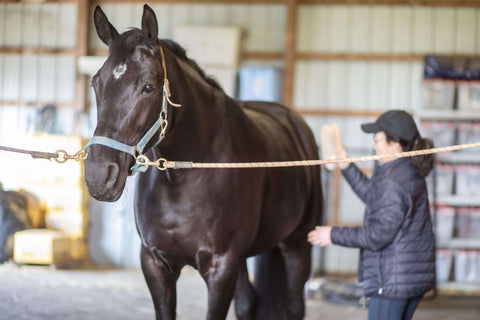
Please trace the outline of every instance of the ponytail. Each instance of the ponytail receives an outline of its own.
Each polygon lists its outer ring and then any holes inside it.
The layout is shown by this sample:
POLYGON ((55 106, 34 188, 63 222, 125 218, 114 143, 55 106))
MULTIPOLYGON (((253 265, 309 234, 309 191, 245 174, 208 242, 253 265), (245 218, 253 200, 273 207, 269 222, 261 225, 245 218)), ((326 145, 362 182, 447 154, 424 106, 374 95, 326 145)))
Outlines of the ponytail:
MULTIPOLYGON (((427 138, 423 138, 418 135, 418 138, 413 142, 404 140, 389 133, 385 131, 387 142, 392 142, 390 141, 398 142, 402 148, 402 151, 411 151, 429 149, 433 148, 434 144, 432 140, 427 138)), ((422 177, 426 177, 430 173, 434 166, 435 158, 435 154, 427 154, 425 155, 413 156, 412 161, 414 165, 419 171, 419 172, 422 177)))
MULTIPOLYGON (((422 177, 426 177, 430 173, 434 166, 435 158, 435 154, 427 154, 425 155, 421 155, 412 157, 412 161, 419 171, 422 177)), ((434 147, 434 142, 430 139, 419 137, 417 141, 412 150, 419 150, 430 149, 434 147)))

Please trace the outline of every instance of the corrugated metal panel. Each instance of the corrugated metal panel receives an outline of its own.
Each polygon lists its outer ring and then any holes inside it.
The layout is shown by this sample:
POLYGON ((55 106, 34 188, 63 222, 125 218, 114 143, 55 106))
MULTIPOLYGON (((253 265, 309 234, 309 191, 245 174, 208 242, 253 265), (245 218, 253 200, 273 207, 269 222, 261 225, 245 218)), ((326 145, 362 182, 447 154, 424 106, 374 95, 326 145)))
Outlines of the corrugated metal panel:
POLYGON ((456 8, 456 20, 457 22, 456 35, 455 52, 459 54, 474 54, 476 50, 478 38, 477 30, 478 22, 478 9, 474 10, 470 8, 456 8))
POLYGON ((297 49, 301 52, 381 53, 447 53, 451 54, 458 53, 470 54, 478 52, 479 32, 479 9, 469 8, 409 6, 315 6, 305 5, 298 8, 298 30, 297 49))
POLYGON ((395 106, 410 110, 414 106, 420 106, 419 97, 412 91, 416 86, 420 87, 422 76, 422 62, 350 61, 332 60, 334 61, 301 61, 296 63, 294 101, 294 106, 303 109, 332 109, 365 111, 370 110, 385 110, 395 106))
POLYGON ((364 6, 355 6, 350 9, 351 11, 351 28, 349 31, 351 35, 351 51, 354 53, 364 53, 369 51, 371 44, 369 35, 371 34, 371 26, 370 22, 371 16, 371 12, 368 7, 364 6))
MULTIPOLYGON (((75 76, 75 57, 66 55, 38 55, 29 54, 23 55, 9 54, 0 56, 0 100, 13 101, 19 100, 37 102, 70 102, 74 100, 75 76)), ((19 4, 0 4, 0 17, 5 18, 0 21, 0 46, 19 48, 42 48, 73 49, 76 45, 77 16, 78 6, 73 3, 19 4)))
MULTIPOLYGON (((234 5, 220 4, 153 4, 152 8, 156 13, 159 26, 159 38, 172 38, 174 26, 187 24, 200 25, 228 25, 242 27, 245 32, 244 50, 251 51, 271 51, 275 52, 283 50, 284 46, 285 22, 286 8, 281 5, 244 5, 238 4, 234 5)), ((120 33, 131 27, 140 27, 142 11, 142 4, 107 4, 102 4, 102 9, 120 33)), ((105 48, 98 38, 93 27, 90 33, 90 48, 105 48)))

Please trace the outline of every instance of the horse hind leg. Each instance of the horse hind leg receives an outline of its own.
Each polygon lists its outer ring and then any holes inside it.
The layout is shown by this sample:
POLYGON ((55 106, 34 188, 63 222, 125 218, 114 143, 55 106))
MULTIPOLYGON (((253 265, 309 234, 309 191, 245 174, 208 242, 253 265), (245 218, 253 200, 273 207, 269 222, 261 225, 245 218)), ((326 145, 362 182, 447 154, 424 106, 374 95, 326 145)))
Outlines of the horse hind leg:
POLYGON ((288 300, 288 291, 285 262, 280 249, 277 247, 269 251, 256 256, 255 261, 255 275, 254 279, 255 289, 258 295, 258 305, 256 313, 256 319, 267 320, 288 320, 287 304, 288 300))
POLYGON ((176 317, 176 282, 179 276, 181 268, 168 262, 156 249, 150 249, 142 246, 141 253, 141 263, 142 271, 153 300, 157 320, 174 320, 176 317))
POLYGON ((280 246, 285 262, 288 292, 287 301, 287 314, 289 320, 296 320, 303 319, 305 314, 304 289, 305 284, 309 277, 311 266, 311 247, 303 238, 289 243, 282 243, 280 246))
POLYGON ((255 320, 255 315, 257 303, 257 297, 254 289, 251 283, 248 276, 246 261, 241 264, 235 290, 234 301, 235 299, 235 310, 237 319, 242 320, 255 320))

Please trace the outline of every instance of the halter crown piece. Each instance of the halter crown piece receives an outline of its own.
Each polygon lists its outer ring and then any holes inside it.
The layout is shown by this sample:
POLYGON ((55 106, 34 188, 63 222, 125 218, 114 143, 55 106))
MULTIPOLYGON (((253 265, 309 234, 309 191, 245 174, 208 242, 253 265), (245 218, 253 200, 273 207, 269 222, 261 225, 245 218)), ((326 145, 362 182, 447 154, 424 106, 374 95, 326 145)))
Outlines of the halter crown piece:
MULTIPOLYGON (((153 147, 157 146, 164 138, 168 124, 167 118, 168 110, 168 104, 169 104, 175 107, 181 107, 181 105, 173 103, 170 99, 171 94, 167 74, 165 59, 163 49, 161 46, 160 48, 162 63, 164 74, 162 108, 158 119, 135 146, 131 146, 107 137, 101 136, 93 136, 84 148, 87 153, 91 145, 98 144, 106 146, 116 150, 130 154, 136 159, 143 154, 143 151, 145 147, 156 133, 160 130, 159 140, 153 145, 153 147)), ((148 169, 148 165, 143 165, 137 162, 131 169, 133 173, 144 172, 148 169)))

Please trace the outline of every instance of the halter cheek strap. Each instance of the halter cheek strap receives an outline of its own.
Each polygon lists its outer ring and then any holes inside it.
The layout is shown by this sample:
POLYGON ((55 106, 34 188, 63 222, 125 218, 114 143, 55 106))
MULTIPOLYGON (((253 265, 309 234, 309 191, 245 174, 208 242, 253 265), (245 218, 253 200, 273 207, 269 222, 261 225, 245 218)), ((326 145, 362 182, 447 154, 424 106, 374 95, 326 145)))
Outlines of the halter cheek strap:
MULTIPOLYGON (((107 137, 101 136, 93 136, 84 148, 87 153, 91 145, 98 144, 106 146, 111 148, 131 155, 136 159, 140 155, 142 155, 145 147, 150 141, 156 133, 160 130, 159 139, 152 147, 156 146, 164 139, 168 123, 167 118, 168 106, 169 102, 173 107, 179 107, 182 105, 171 102, 169 97, 171 96, 166 69, 165 59, 162 46, 160 48, 164 73, 163 95, 162 102, 162 109, 157 120, 134 147, 107 137)), ((134 172, 145 172, 148 168, 148 166, 137 163, 130 169, 134 172)))

